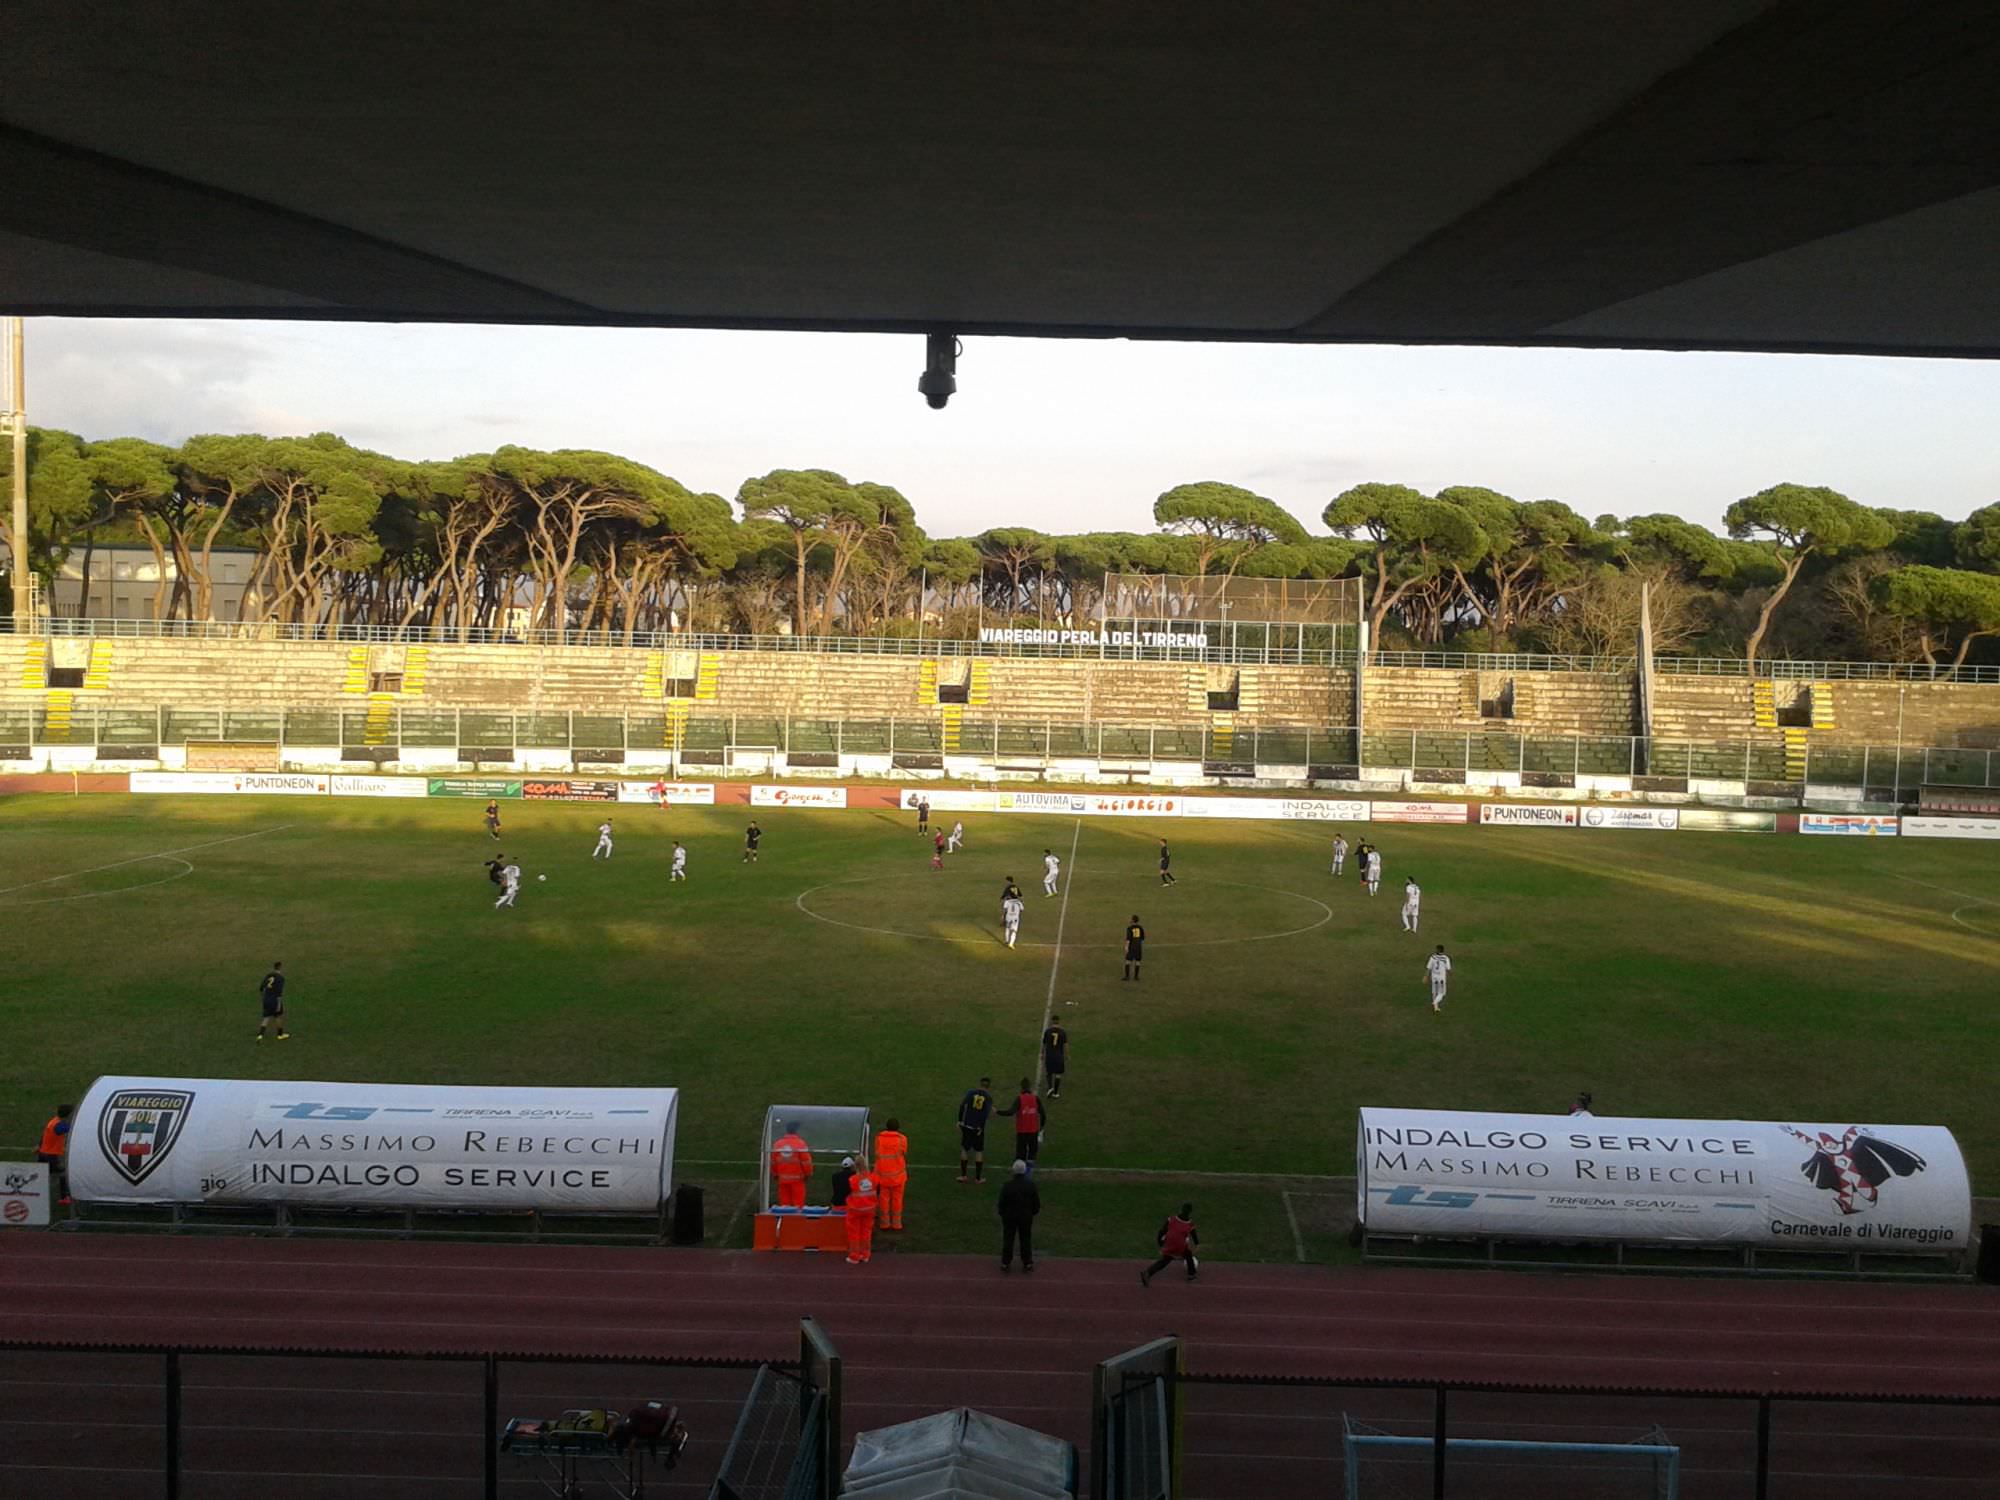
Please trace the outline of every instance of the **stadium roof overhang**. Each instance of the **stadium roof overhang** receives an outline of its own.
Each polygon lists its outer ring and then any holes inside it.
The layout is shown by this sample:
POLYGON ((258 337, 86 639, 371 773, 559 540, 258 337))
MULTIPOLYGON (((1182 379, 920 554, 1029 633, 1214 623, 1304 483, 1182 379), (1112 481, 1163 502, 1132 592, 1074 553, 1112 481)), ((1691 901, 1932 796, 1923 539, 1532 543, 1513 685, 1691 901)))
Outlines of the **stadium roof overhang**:
POLYGON ((1980 0, 1828 5, 1812 0, 1435 0, 1422 6, 1121 0, 1100 4, 593 6, 357 0, 116 6, 13 0, 0 26, 0 301, 26 313, 407 319, 1230 338, 2000 354, 2000 8, 1980 0))

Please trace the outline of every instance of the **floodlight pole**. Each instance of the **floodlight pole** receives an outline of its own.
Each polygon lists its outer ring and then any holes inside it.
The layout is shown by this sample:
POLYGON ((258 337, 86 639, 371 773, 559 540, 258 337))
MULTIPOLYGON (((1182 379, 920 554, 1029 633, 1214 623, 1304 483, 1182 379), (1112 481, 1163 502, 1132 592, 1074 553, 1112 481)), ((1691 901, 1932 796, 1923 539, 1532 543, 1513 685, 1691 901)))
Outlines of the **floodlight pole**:
POLYGON ((27 483, 24 340, 24 320, 16 316, 0 320, 0 341, 4 347, 5 401, 0 401, 0 412, 12 434, 12 555, 10 561, 15 634, 25 636, 32 627, 31 605, 28 575, 27 483))

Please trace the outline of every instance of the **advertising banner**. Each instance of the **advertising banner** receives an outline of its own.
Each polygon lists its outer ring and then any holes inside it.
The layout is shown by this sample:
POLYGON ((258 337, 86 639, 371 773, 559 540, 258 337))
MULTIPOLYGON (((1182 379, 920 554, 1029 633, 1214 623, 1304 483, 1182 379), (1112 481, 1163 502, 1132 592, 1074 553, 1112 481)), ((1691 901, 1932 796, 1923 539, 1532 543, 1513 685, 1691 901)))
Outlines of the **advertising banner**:
POLYGON ((520 779, 472 778, 430 778, 427 783, 427 795, 433 797, 455 797, 485 800, 504 799, 519 799, 522 795, 523 784, 520 779))
POLYGON ((540 1208, 568 1212, 653 1213, 671 1190, 677 1090, 425 1086, 101 1076, 92 1084, 76 1114, 69 1155, 71 1193, 79 1202, 185 1203, 276 1203, 428 1210, 540 1208))
POLYGON ((1591 807, 1581 810, 1580 826, 1591 828, 1658 830, 1676 830, 1680 825, 1682 809, 1642 807, 1591 807))
POLYGON ((1024 813, 1074 815, 1088 812, 1088 794, 1063 792, 1000 791, 998 795, 998 811, 1024 813))
POLYGON ((1239 820, 1280 820, 1286 817, 1279 799, 1252 797, 1214 797, 1193 796, 1180 799, 1182 817, 1239 820))
POLYGON ((1774 812, 1727 810, 1696 808, 1680 809, 1679 828, 1684 830, 1756 832, 1770 833, 1776 830, 1776 816, 1774 812))
POLYGON ((697 783, 620 781, 618 785, 618 800, 622 803, 640 803, 658 805, 714 805, 715 789, 713 783, 697 783))
POLYGON ((1560 827, 1576 826, 1579 820, 1579 808, 1571 804, 1486 803, 1481 805, 1479 821, 1483 824, 1498 825, 1560 827))
POLYGON ((520 783, 522 798, 529 800, 578 801, 587 802, 615 802, 619 800, 619 783, 612 780, 562 778, 546 779, 527 778, 520 783))
POLYGON ((335 796, 390 797, 409 797, 422 798, 428 795, 427 781, 418 777, 335 775, 331 777, 331 792, 335 796))
POLYGON ((187 773, 142 771, 130 774, 130 790, 135 793, 174 794, 319 795, 328 795, 329 777, 322 775, 247 772, 205 772, 187 773))
POLYGON ((0 1228, 25 1228, 49 1226, 51 1197, 48 1165, 39 1162, 33 1163, 0 1163, 0 1228))
POLYGON ((1371 816, 1371 804, 1364 800, 1333 798, 1282 798, 1279 804, 1286 819, 1336 822, 1368 821, 1371 816))
POLYGON ((900 792, 900 807, 913 812, 922 800, 928 800, 934 812, 994 812, 999 810, 1000 793, 988 791, 939 789, 905 789, 900 792))
POLYGON ((1857 814, 1829 814, 1805 813, 1800 816, 1800 833, 1817 835, 1880 836, 1896 836, 1898 832, 1898 817, 1891 815, 1857 814))
POLYGON ((1087 815, 1126 817, 1146 817, 1179 816, 1186 798, 1176 795, 1123 794, 1117 795, 1092 795, 1085 797, 1086 806, 1083 810, 1087 815))
POLYGON ((2000 839, 2000 818, 1908 816, 1901 819, 1902 836, 1985 840, 2000 839))
POLYGON ((848 805, 847 788, 806 785, 756 785, 751 788, 751 805, 766 807, 844 808, 848 805))
POLYGON ((1472 808, 1470 803, 1424 801, 1378 801, 1371 804, 1371 819, 1380 822, 1433 823, 1467 823, 1472 808))
POLYGON ((1946 1128, 1839 1121, 1703 1121, 1363 1108, 1357 1138, 1357 1212, 1370 1233, 1563 1241, 1689 1242, 1881 1253, 1951 1254, 1968 1249, 1971 1226, 1970 1180, 1956 1141, 1946 1128))

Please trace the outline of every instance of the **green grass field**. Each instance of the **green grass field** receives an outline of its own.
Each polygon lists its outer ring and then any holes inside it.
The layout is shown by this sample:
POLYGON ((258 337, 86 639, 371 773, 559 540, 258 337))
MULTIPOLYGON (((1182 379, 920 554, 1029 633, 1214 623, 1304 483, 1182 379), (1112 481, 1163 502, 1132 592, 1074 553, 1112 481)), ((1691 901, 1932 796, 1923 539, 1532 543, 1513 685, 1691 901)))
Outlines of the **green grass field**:
POLYGON ((2000 1123, 1991 1100, 2000 1048, 2000 864, 1978 843, 1373 824, 1388 878, 1376 899, 1327 873, 1329 829, 1293 824, 969 816, 969 848, 935 875, 907 814, 762 810, 763 859, 739 863, 745 810, 616 808, 616 859, 590 860, 599 807, 508 803, 505 848, 528 875, 517 910, 494 912, 477 802, 23 797, 0 800, 0 1140, 30 1149, 43 1117, 101 1073, 353 1080, 679 1086, 679 1178, 708 1185, 710 1238, 747 1244, 744 1204, 764 1108, 779 1101, 861 1104, 901 1119, 914 1142, 908 1249, 990 1249, 991 1193, 955 1185, 957 1101, 983 1072, 1005 1089, 1031 1066, 1046 1004, 1073 1030, 1071 1073, 1050 1117, 1044 1165, 1117 1171, 1047 1177, 1042 1237, 1048 1254, 1140 1254, 1165 1206, 1194 1196, 1217 1255, 1280 1259, 1333 1253, 1310 1201, 1247 1174, 1349 1174, 1360 1104, 1560 1111, 1580 1087, 1596 1092, 1599 1114, 1872 1120, 1951 1126, 1983 1192, 2000 1185, 2000 1123), (255 1045, 255 984, 272 958, 285 960, 293 1041, 255 1045), (1020 949, 997 942, 998 889, 1011 873, 1029 894, 1020 949), (1457 964, 1445 1013, 1430 1012, 1421 960, 1440 941, 1457 964), (1143 982, 1121 983, 1118 941, 1135 911, 1151 934, 1143 982), (1398 891, 1407 872, 1426 890, 1422 937, 1400 930, 1398 891), (1043 847, 1065 856, 1068 910, 1039 894, 1043 847), (1157 887, 1154 840, 1172 835, 1178 888, 1157 887), (690 845, 692 881, 667 883, 672 837, 690 845))

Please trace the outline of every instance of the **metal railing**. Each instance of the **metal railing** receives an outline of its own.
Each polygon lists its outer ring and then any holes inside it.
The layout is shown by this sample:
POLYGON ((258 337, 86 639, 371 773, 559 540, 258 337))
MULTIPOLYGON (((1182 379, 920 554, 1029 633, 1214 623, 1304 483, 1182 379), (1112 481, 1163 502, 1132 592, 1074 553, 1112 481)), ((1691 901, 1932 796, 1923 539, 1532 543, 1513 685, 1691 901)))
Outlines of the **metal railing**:
POLYGON ((66 716, 42 703, 0 708, 0 751, 87 746, 100 761, 158 760, 160 748, 217 742, 272 745, 280 756, 306 760, 395 760, 403 750, 452 752, 435 760, 514 759, 521 751, 568 752, 571 762, 664 764, 725 770, 746 762, 833 770, 857 755, 937 768, 945 756, 975 758, 996 768, 1060 772, 1066 760, 1111 769, 1199 763, 1217 775, 1251 776, 1261 767, 1295 779, 1304 772, 1330 779, 1367 779, 1376 772, 1408 773, 1413 781, 1464 782, 1483 775, 1513 773, 1527 785, 1576 785, 1591 776, 1770 784, 1775 788, 1869 790, 1896 800, 1919 785, 2000 787, 2000 763, 1991 749, 1807 742, 1794 751, 1775 738, 1714 740, 1487 731, 1384 729, 1358 733, 1349 726, 1165 726, 1097 720, 1021 719, 966 715, 949 725, 938 715, 851 718, 702 711, 694 700, 665 700, 658 710, 524 712, 396 705, 386 716, 348 706, 312 708, 75 707, 66 716))
POLYGON ((1802 1500, 1825 1493, 1828 1479, 1842 1480, 1842 1492, 1982 1493, 1992 1474, 1991 1434, 2000 1399, 1951 1393, 1843 1394, 1781 1388, 1555 1386, 1514 1382, 1260 1376, 1196 1371, 1167 1376, 1178 1424, 1185 1432, 1184 1476, 1190 1489, 1206 1493, 1273 1493, 1270 1476, 1283 1473, 1288 1494, 1482 1496, 1498 1494, 1640 1493, 1647 1455, 1634 1439, 1665 1437, 1684 1480, 1699 1475, 1701 1488, 1679 1490, 1684 1499, 1724 1494, 1750 1500, 1802 1500), (1343 1425, 1358 1419, 1376 1433, 1405 1439, 1404 1452, 1360 1465, 1342 1443, 1343 1425), (1241 1441, 1246 1411, 1254 1410, 1259 1444, 1241 1441))
MULTIPOLYGON (((159 1413, 150 1434, 140 1422, 115 1425, 83 1448, 50 1423, 31 1424, 10 1440, 9 1459, 41 1469, 56 1486, 75 1475, 79 1494, 111 1466, 158 1475, 154 1492, 172 1499, 201 1492, 201 1470, 215 1468, 234 1421, 233 1396, 281 1376, 307 1389, 336 1392, 358 1431, 307 1423, 273 1445, 247 1434, 226 1451, 231 1481, 267 1480, 274 1495, 299 1476, 352 1485, 351 1493, 395 1493, 394 1476, 381 1472, 398 1458, 428 1487, 455 1481, 459 1492, 496 1499, 525 1480, 567 1494, 543 1466, 519 1473, 523 1461, 501 1451, 499 1443, 505 1416, 554 1417, 560 1409, 615 1403, 615 1411, 651 1398, 686 1408, 696 1393, 707 1404, 743 1402, 767 1362, 747 1359, 674 1356, 575 1355, 0 1341, 0 1365, 27 1378, 42 1407, 71 1407, 113 1379, 138 1410, 159 1413), (390 1391, 380 1372, 368 1381, 368 1365, 391 1362, 438 1371, 429 1379, 395 1381, 418 1391, 390 1391), (411 1397, 427 1398, 421 1425, 410 1421, 411 1397), (576 1384, 552 1391, 556 1374, 576 1384), (300 1467, 323 1465, 316 1475, 300 1476, 300 1467)), ((698 1484, 715 1471, 723 1433, 695 1431, 674 1479, 698 1484)), ((636 1493, 629 1480, 645 1456, 629 1451, 623 1458, 606 1453, 608 1493, 636 1493)), ((804 1435, 793 1432, 795 1453, 804 1435)))
MULTIPOLYGON (((766 652, 944 658, 969 657, 1062 660, 1127 660, 1352 667, 1356 659, 1349 626, 1181 621, 1112 622, 1113 630, 1132 623, 1204 636, 1202 646, 992 642, 949 636, 772 635, 572 628, 559 631, 435 626, 117 619, 45 617, 35 623, 36 634, 51 638, 159 639, 326 644, 411 644, 766 652)), ((2000 666, 1763 659, 1754 667, 1740 659, 1660 655, 1653 664, 1658 675, 2000 685, 2000 666)), ((1507 673, 1567 672, 1628 675, 1637 668, 1634 655, 1376 650, 1369 653, 1370 666, 1507 673)))

